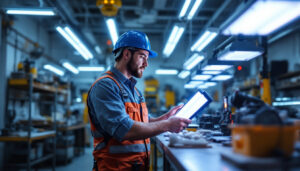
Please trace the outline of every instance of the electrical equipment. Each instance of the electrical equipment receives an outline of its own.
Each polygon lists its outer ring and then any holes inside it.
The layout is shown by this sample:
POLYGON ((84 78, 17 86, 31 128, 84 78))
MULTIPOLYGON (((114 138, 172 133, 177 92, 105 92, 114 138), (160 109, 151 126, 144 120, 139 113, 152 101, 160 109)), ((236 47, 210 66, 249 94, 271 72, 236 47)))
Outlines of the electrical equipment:
POLYGON ((265 103, 260 99, 237 91, 231 96, 231 104, 236 107, 238 108, 238 109, 235 114, 235 123, 242 124, 251 124, 270 125, 281 125, 282 121, 280 117, 279 116, 278 111, 265 103))

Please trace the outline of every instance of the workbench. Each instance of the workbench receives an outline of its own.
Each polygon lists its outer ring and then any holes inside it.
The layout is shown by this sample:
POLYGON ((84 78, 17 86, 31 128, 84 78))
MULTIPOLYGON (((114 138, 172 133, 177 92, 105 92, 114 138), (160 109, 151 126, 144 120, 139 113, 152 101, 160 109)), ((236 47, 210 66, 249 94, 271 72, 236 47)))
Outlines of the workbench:
MULTIPOLYGON (((157 170, 157 150, 162 154, 163 160, 163 171, 175 170, 182 171, 180 170, 197 171, 229 171, 244 170, 238 167, 229 160, 224 158, 225 154, 228 156, 234 156, 240 160, 240 166, 245 168, 249 168, 249 163, 251 164, 250 168, 257 167, 261 170, 269 167, 269 170, 279 170, 284 167, 287 166, 292 170, 300 169, 299 165, 300 163, 300 158, 290 160, 289 163, 282 163, 282 161, 277 158, 252 158, 238 154, 234 153, 231 147, 226 147, 219 143, 210 143, 211 148, 196 148, 168 147, 169 143, 168 138, 161 134, 152 139, 154 144, 154 170, 157 170), (278 167, 274 166, 278 165, 278 167)), ((251 170, 257 170, 256 168, 251 170)))
MULTIPOLYGON (((227 170, 227 171, 238 170, 232 164, 225 161, 221 159, 220 151, 224 149, 230 149, 230 147, 225 147, 220 144, 215 144, 217 143, 211 144, 213 146, 209 148, 184 148, 170 147, 168 146, 169 142, 166 137, 162 134, 155 137, 155 147, 162 153, 163 157, 163 167, 165 171, 170 170, 174 168, 178 170, 199 171, 227 170)), ((154 168, 156 165, 154 162, 154 168)), ((153 151, 156 152, 156 149, 153 151)), ((153 161, 156 162, 156 159, 153 161)))

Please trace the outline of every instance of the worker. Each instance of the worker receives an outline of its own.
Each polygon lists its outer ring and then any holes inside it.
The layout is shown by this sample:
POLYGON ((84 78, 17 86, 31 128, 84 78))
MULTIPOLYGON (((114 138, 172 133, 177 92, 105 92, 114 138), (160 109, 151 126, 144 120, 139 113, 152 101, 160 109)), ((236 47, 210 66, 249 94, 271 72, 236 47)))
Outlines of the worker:
POLYGON ((115 63, 108 72, 104 73, 91 87, 88 93, 87 101, 92 133, 94 140, 94 149, 93 153, 94 159, 94 166, 93 170, 99 171, 106 170, 149 170, 150 140, 149 138, 167 131, 178 133, 189 124, 191 120, 173 116, 182 106, 177 106, 158 118, 154 118, 148 117, 148 112, 145 101, 140 91, 135 86, 137 81, 132 77, 141 78, 145 69, 148 65, 148 57, 153 57, 157 56, 156 52, 152 51, 148 38, 146 34, 138 31, 128 31, 120 36, 114 47, 113 51, 115 58, 115 63))

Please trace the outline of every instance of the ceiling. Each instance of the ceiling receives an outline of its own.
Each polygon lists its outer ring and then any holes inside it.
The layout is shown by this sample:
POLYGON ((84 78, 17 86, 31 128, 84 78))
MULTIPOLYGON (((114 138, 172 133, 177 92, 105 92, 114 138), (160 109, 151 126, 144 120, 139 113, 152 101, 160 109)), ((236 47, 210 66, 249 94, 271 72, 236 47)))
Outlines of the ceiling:
MULTIPOLYGON (((241 1, 235 0, 204 0, 192 21, 179 20, 178 15, 184 2, 183 0, 122 0, 122 5, 116 17, 115 16, 119 34, 131 29, 142 31, 149 35, 154 35, 161 36, 162 40, 170 34, 173 24, 178 23, 182 23, 186 25, 185 35, 189 35, 193 37, 198 36, 204 27, 219 27, 231 14, 241 1)), ((78 30, 83 38, 91 47, 102 43, 104 42, 97 42, 97 37, 105 37, 109 38, 109 34, 106 27, 104 18, 96 4, 96 0, 28 0, 24 1, 16 0, 1 0, 0 4, 4 7, 54 7, 58 15, 54 17, 48 18, 46 23, 43 18, 34 18, 50 32, 56 32, 54 26, 60 23, 66 23, 71 25, 78 30)))

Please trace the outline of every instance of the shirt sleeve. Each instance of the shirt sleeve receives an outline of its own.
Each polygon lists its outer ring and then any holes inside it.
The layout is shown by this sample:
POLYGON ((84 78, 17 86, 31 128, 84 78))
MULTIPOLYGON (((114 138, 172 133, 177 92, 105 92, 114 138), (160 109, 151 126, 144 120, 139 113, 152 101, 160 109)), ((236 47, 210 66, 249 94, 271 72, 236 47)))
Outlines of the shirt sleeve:
POLYGON ((97 121, 102 129, 111 136, 120 141, 121 141, 126 134, 132 126, 134 122, 129 116, 126 112, 125 109, 124 103, 120 94, 120 89, 114 81, 109 78, 105 78, 100 81, 96 83, 89 94, 90 98, 89 100, 94 114, 97 121))

